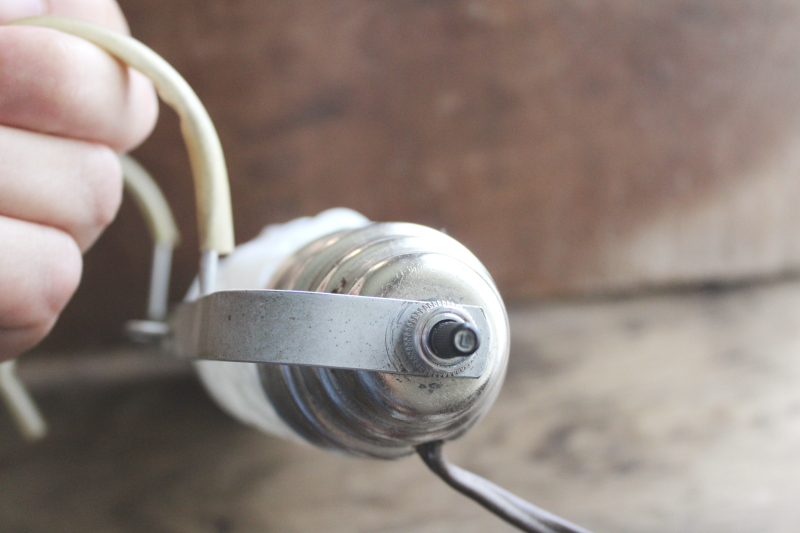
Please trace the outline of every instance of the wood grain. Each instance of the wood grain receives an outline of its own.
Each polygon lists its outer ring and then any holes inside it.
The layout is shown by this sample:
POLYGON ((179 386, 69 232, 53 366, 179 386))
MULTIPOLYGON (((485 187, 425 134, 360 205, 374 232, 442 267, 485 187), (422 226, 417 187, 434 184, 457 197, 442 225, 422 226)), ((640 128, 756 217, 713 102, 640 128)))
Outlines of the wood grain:
MULTIPOLYGON (((445 449, 454 462, 487 477, 544 508, 560 514, 598 533, 792 533, 800 530, 800 447, 800 357, 800 282, 757 287, 615 300, 540 304, 511 311, 512 347, 508 379, 495 406, 475 429, 445 449)), ((32 447, 17 436, 4 409, 0 411, 0 530, 6 532, 206 533, 307 532, 352 533, 473 533, 514 531, 436 479, 416 457, 387 462, 350 458, 262 435, 227 418, 212 404, 195 380, 166 373, 160 380, 115 357, 104 375, 75 372, 71 383, 30 359, 19 364, 53 429, 49 439, 32 447)))
MULTIPOLYGON (((229 160, 238 240, 252 238, 262 226, 338 206, 352 207, 377 220, 406 220, 443 228, 469 246, 488 266, 508 300, 637 289, 643 287, 760 277, 796 270, 800 262, 799 212, 800 179, 800 4, 795 0, 578 1, 574 0, 320 1, 122 0, 135 35, 165 56, 193 84, 217 124, 229 160)), ((126 205, 118 223, 88 256, 84 286, 49 343, 51 347, 113 341, 124 319, 142 314, 150 250, 137 214, 126 205)), ((179 298, 196 270, 194 219, 186 159, 173 116, 165 110, 156 134, 136 154, 160 179, 187 235, 176 262, 175 298, 179 298)))

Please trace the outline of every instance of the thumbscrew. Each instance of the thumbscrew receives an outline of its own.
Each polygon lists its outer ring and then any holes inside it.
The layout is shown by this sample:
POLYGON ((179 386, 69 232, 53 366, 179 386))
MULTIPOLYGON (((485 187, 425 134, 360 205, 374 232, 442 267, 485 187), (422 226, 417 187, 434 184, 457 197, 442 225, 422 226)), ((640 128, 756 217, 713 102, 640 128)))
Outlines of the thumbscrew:
POLYGON ((438 357, 445 359, 450 359, 468 356, 474 354, 478 349, 480 345, 480 341, 478 333, 474 327, 468 324, 452 320, 444 320, 434 325, 429 334, 429 346, 438 357))

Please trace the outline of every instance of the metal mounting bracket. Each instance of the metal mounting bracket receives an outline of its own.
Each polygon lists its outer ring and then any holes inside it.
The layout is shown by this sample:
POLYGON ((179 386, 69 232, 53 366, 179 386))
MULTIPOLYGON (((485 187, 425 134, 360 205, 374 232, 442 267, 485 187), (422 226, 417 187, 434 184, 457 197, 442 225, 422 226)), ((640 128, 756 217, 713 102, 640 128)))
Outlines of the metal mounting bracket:
POLYGON ((488 322, 481 307, 435 302, 430 302, 315 292, 272 290, 232 290, 216 292, 180 306, 171 318, 172 348, 181 358, 313 366, 424 376, 479 378, 488 365, 491 341, 488 322), (452 360, 426 356, 419 347, 427 342, 413 339, 423 330, 417 326, 421 318, 435 315, 463 321, 475 329, 480 339, 479 348, 472 354, 452 360))

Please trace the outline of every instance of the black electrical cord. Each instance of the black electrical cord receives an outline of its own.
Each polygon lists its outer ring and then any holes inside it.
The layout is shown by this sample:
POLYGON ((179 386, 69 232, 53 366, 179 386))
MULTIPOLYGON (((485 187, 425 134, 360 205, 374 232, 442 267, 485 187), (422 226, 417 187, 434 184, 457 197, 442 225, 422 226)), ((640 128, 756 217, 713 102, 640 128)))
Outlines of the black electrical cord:
POLYGON ((499 517, 524 531, 531 533, 591 533, 590 531, 567 521, 537 507, 483 478, 448 462, 442 451, 443 441, 435 441, 417 446, 417 452, 429 468, 454 489, 475 501, 499 517))

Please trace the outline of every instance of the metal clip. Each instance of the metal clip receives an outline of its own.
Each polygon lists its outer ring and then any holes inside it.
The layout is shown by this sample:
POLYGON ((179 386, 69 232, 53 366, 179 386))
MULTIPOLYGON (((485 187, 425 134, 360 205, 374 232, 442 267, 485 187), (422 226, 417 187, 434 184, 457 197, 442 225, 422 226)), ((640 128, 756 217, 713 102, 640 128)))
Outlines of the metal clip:
POLYGON ((171 320, 173 350, 183 358, 328 367, 422 376, 479 378, 487 367, 491 342, 488 323, 481 307, 456 305, 446 302, 430 302, 315 292, 271 290, 233 290, 217 292, 180 306, 171 320), (434 324, 419 328, 420 316, 429 317, 441 316, 441 321, 461 321, 474 331, 477 349, 456 357, 430 357, 433 350, 429 337, 434 324))

